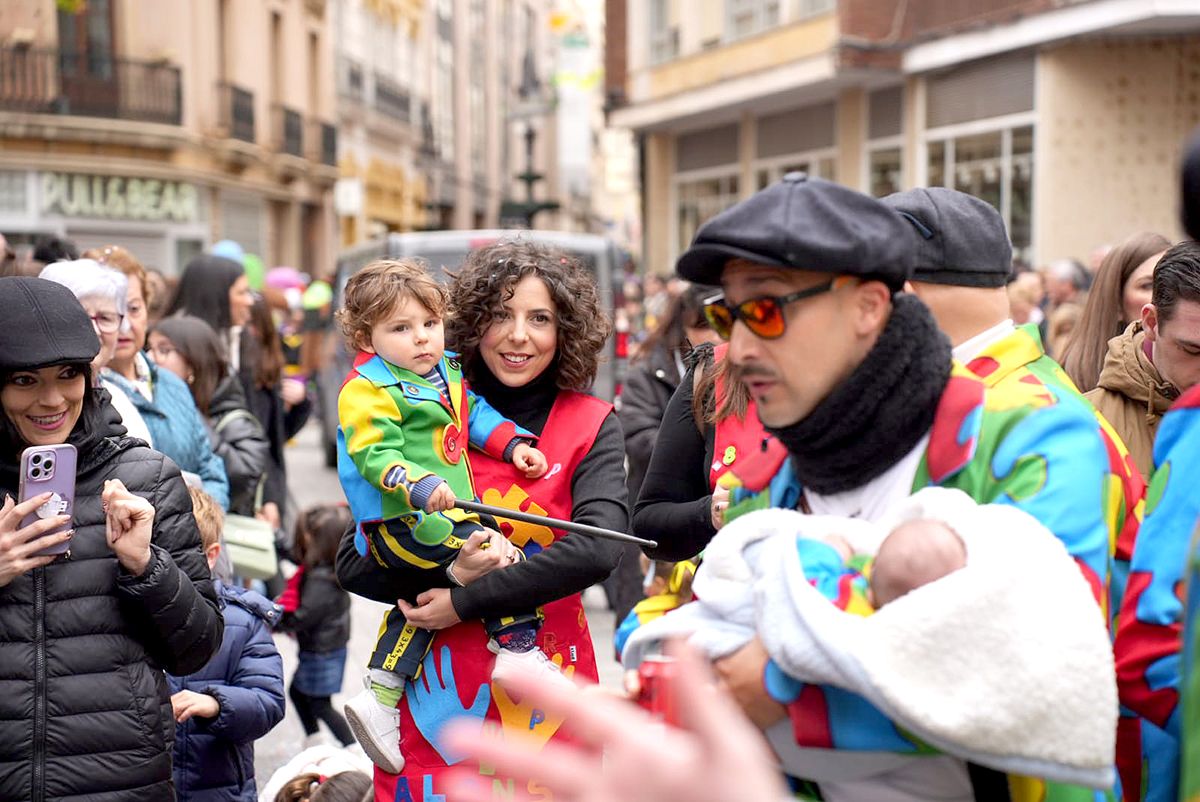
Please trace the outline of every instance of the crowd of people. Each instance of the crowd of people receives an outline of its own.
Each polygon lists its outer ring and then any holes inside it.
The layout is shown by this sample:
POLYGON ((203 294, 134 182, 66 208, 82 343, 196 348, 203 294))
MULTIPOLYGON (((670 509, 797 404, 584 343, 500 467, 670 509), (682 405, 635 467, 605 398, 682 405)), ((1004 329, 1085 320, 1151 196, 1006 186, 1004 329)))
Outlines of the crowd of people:
POLYGON ((1068 259, 1035 271, 1015 261, 1001 217, 991 205, 953 189, 913 189, 877 199, 795 172, 704 223, 670 280, 649 276, 609 311, 589 269, 572 255, 523 236, 475 248, 443 286, 420 259, 376 260, 348 278, 335 316, 328 287, 285 267, 263 273, 228 241, 191 260, 176 281, 152 272, 119 243, 81 253, 59 239, 18 255, 6 245, 0 288, 0 656, 0 799, 364 800, 368 799, 753 800, 1167 800, 1200 798, 1195 652, 1200 481, 1200 244, 1143 232, 1095 253, 1089 266, 1068 259), (337 397, 338 474, 347 503, 306 505, 288 493, 285 446, 311 415, 310 383, 334 320, 354 363, 337 397), (582 591, 605 583, 631 697, 645 700, 665 722, 620 698, 577 691, 599 677, 582 591), (358 695, 335 707, 347 669, 351 593, 388 604, 358 695), (294 760, 258 782, 253 746, 282 720, 288 699, 306 734, 294 760), (617 334, 633 357, 616 405, 588 394, 608 337, 617 334), (507 509, 653 540, 645 549, 568 528, 503 517, 507 509), (288 690, 275 637, 295 637, 299 654, 288 690))

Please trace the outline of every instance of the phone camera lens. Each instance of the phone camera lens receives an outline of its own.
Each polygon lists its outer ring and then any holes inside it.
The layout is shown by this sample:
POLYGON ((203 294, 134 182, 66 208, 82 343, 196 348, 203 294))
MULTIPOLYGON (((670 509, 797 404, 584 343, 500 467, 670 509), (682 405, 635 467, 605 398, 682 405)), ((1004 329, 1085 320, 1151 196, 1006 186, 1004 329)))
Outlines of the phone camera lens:
POLYGON ((42 461, 43 456, 39 453, 32 456, 30 461, 32 465, 40 465, 42 461))
POLYGON ((33 468, 30 472, 30 476, 34 479, 38 479, 42 476, 42 472, 40 468, 33 468))
POLYGON ((44 468, 48 471, 53 468, 53 460, 47 459, 44 464, 44 468))

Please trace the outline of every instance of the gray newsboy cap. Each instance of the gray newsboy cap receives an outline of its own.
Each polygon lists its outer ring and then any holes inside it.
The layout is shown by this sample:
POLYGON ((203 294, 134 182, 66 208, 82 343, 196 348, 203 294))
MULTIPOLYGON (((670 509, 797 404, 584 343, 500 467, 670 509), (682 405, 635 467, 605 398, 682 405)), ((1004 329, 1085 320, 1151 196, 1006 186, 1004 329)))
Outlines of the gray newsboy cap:
POLYGON ((1012 269, 1012 248, 999 212, 989 203, 963 192, 940 187, 930 187, 897 192, 883 198, 883 202, 903 215, 918 234, 913 280, 955 286, 993 288, 1004 286, 1012 269))
POLYGON ((744 259, 761 264, 856 276, 880 280, 897 290, 911 275, 916 244, 914 230, 898 213, 871 197, 832 182, 793 171, 774 184, 713 217, 700 227, 690 248, 679 259, 676 272, 687 280, 704 284, 718 284, 725 264, 732 259, 744 259))

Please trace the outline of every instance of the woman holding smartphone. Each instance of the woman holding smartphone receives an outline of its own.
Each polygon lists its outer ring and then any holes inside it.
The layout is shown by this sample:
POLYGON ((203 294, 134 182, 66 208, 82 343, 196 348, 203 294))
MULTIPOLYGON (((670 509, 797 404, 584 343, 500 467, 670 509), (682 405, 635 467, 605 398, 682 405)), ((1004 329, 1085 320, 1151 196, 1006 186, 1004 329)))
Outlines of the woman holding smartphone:
POLYGON ((202 667, 221 643, 223 629, 185 485, 175 465, 137 440, 112 433, 90 383, 91 364, 101 347, 89 315, 67 288, 40 278, 0 277, 0 456, 0 664, 5 667, 0 683, 0 799, 46 799, 97 795, 109 800, 173 799, 170 741, 175 726, 163 671, 182 676, 202 667), (70 516, 37 511, 52 498, 45 492, 20 501, 23 472, 21 453, 31 447, 49 448, 73 446, 77 460, 72 492, 70 476, 57 476, 58 494, 70 502, 70 516), (38 555, 65 544, 70 548, 66 555, 38 555))

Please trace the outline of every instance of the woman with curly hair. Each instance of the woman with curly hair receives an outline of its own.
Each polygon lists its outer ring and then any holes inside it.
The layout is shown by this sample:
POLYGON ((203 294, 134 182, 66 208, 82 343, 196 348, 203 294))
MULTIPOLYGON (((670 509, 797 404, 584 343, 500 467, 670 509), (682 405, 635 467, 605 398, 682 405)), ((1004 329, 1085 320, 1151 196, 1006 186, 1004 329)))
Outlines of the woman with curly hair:
MULTIPOLYGON (((526 241, 498 243, 472 252, 452 281, 445 339, 458 354, 466 379, 501 414, 535 434, 551 468, 539 479, 529 479, 509 464, 481 452, 470 455, 476 491, 486 503, 626 532, 628 526, 622 433, 610 404, 588 395, 611 324, 602 306, 594 279, 578 261, 562 251, 526 241)), ((337 577, 345 589, 386 603, 400 598, 410 624, 438 631, 419 677, 400 699, 400 747, 406 762, 401 776, 376 770, 376 796, 394 798, 398 788, 443 788, 442 773, 462 758, 442 738, 443 726, 453 717, 492 722, 545 743, 555 737, 562 722, 515 701, 490 680, 493 657, 480 617, 510 616, 538 606, 545 608, 537 645, 573 678, 596 683, 597 667, 579 593, 609 576, 619 560, 619 548, 612 542, 499 518, 500 529, 527 557, 513 564, 492 550, 463 548, 452 563, 407 571, 382 568, 374 559, 357 555, 352 530, 343 539, 337 561, 337 577)))

